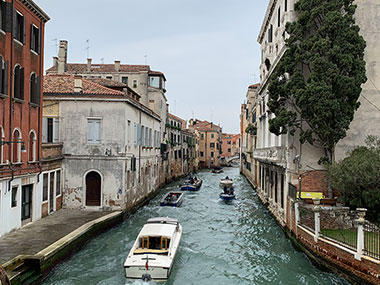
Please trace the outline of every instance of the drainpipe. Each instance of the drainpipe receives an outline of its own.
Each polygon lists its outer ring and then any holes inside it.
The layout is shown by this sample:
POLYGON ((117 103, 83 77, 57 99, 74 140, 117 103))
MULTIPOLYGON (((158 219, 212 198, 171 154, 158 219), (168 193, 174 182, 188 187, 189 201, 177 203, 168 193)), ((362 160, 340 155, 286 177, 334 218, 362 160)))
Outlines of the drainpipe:
MULTIPOLYGON (((14 15, 13 11, 11 14, 11 49, 10 70, 10 82, 9 86, 10 86, 9 98, 10 102, 9 113, 9 140, 12 141, 12 118, 13 102, 12 98, 13 88, 13 52, 14 46, 13 35, 14 15)), ((11 157, 12 153, 12 149, 11 144, 9 144, 8 151, 9 164, 8 166, 11 171, 11 178, 8 183, 8 191, 10 191, 11 184, 14 179, 14 170, 12 167, 12 161, 11 157)), ((12 0, 12 12, 14 9, 14 0, 12 0)))
MULTIPOLYGON (((40 103, 38 109, 39 110, 38 117, 38 134, 37 147, 38 145, 37 154, 37 158, 39 162, 38 165, 40 171, 37 177, 37 183, 41 182, 40 181, 40 176, 42 172, 41 160, 40 156, 41 140, 41 112, 42 114, 41 107, 41 103, 43 96, 42 87, 43 83, 42 78, 43 80, 42 73, 43 73, 42 66, 43 65, 42 58, 43 49, 42 48, 42 36, 40 36, 40 53, 39 58, 40 64, 39 68, 40 78, 40 87, 39 85, 40 93, 40 99, 39 97, 40 103)), ((40 26, 42 33, 40 34, 44 34, 45 32, 43 28, 43 24, 41 19, 40 22, 40 26)))
MULTIPOLYGON (((140 144, 138 148, 139 150, 139 164, 138 175, 139 177, 138 181, 140 184, 141 180, 141 146, 140 144)), ((141 129, 141 110, 139 110, 139 117, 140 133, 140 141, 142 144, 141 137, 142 136, 141 129)))

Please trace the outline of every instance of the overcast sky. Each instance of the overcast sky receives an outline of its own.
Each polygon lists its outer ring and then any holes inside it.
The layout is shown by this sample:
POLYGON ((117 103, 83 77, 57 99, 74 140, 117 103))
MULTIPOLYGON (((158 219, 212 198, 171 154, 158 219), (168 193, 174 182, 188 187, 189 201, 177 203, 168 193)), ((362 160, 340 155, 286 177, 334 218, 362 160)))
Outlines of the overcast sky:
POLYGON ((90 41, 89 57, 93 59, 93 63, 111 63, 120 59, 122 64, 145 64, 145 59, 153 70, 164 72, 167 79, 166 89, 170 112, 187 120, 193 116, 211 121, 223 127, 223 132, 238 133, 240 106, 243 102, 249 85, 259 81, 260 48, 257 42, 257 38, 269 0, 106 0, 34 0, 52 19, 46 24, 45 45, 45 69, 52 65, 52 57, 57 55, 56 43, 61 39, 69 40, 68 63, 86 63, 87 53, 86 39, 90 41))

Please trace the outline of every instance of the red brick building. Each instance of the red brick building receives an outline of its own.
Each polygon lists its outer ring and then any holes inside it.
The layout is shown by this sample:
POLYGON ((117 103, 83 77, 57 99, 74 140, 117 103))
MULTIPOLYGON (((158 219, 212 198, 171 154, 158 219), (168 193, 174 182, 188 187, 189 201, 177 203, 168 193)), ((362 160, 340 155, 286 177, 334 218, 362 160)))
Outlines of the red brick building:
POLYGON ((0 142, 0 235, 8 232, 40 217, 41 208, 37 188, 40 173, 41 139, 42 102, 42 89, 41 85, 43 73, 43 61, 44 25, 50 18, 31 0, 0 0, 0 142))

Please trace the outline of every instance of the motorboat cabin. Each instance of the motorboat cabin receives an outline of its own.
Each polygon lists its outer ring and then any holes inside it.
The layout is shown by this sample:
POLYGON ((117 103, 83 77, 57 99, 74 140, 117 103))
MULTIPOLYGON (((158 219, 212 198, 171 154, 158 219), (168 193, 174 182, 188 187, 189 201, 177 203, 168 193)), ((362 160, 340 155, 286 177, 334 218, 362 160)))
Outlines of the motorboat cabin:
POLYGON ((140 232, 124 264, 126 278, 141 279, 145 276, 149 275, 154 280, 168 280, 173 265, 176 252, 178 248, 182 233, 182 228, 177 219, 167 218, 155 218, 149 219, 140 232))

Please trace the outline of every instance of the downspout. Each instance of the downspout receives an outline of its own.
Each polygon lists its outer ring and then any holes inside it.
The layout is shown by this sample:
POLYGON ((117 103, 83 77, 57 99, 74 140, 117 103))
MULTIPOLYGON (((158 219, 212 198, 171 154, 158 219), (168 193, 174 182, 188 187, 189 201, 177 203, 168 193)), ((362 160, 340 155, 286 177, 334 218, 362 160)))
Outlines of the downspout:
MULTIPOLYGON (((139 146, 139 165, 138 174, 139 178, 138 180, 140 184, 141 180, 141 143, 139 146)), ((142 136, 141 129, 142 129, 141 126, 141 110, 139 110, 139 119, 140 135, 140 141, 142 144, 141 137, 142 136)))
MULTIPOLYGON (((10 85, 9 94, 10 105, 9 112, 9 140, 12 141, 12 118, 13 102, 12 98, 13 88, 13 51, 14 47, 13 34, 14 26, 13 28, 14 22, 14 0, 12 0, 12 4, 11 23, 11 49, 10 70, 10 82, 9 87, 10 85)), ((11 188, 11 184, 14 179, 14 170, 12 167, 12 161, 11 157, 12 153, 12 148, 10 143, 8 149, 8 154, 9 162, 8 166, 11 171, 11 178, 8 182, 8 190, 9 192, 11 188)))
POLYGON ((40 22, 41 31, 40 40, 40 53, 39 57, 40 63, 39 69, 40 77, 40 84, 39 88, 40 92, 40 103, 38 107, 39 112, 38 115, 38 136, 37 147, 38 147, 37 151, 37 155, 39 171, 37 178, 37 183, 41 182, 40 181, 40 176, 42 172, 41 160, 40 155, 40 148, 42 147, 41 138, 41 103, 43 104, 42 100, 43 96, 43 87, 42 89, 43 83, 43 72, 42 67, 43 63, 42 58, 43 50, 42 39, 45 32, 43 28, 43 24, 41 19, 40 22))

